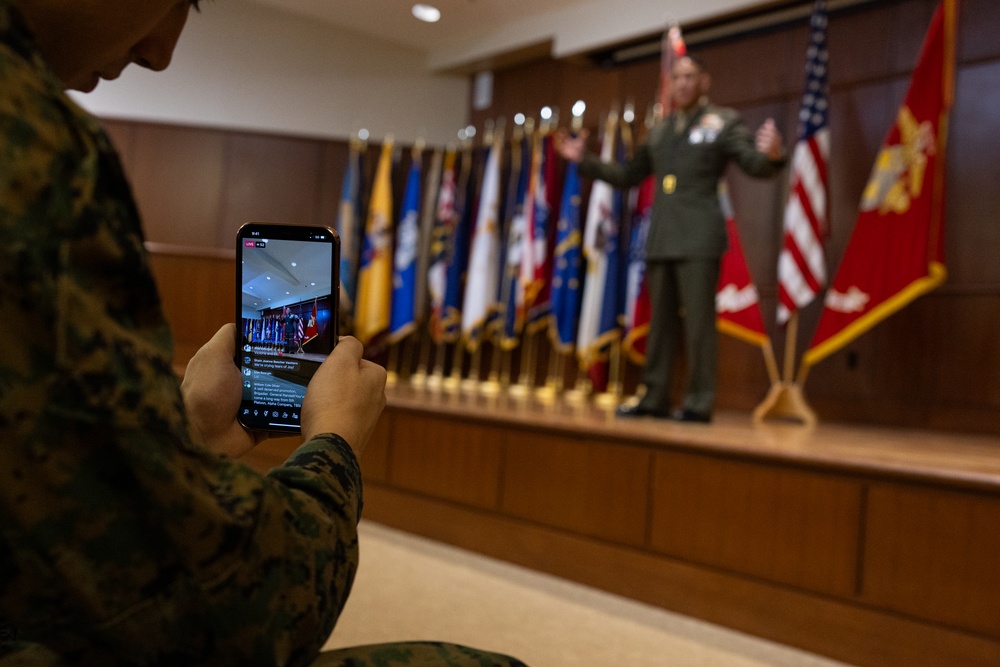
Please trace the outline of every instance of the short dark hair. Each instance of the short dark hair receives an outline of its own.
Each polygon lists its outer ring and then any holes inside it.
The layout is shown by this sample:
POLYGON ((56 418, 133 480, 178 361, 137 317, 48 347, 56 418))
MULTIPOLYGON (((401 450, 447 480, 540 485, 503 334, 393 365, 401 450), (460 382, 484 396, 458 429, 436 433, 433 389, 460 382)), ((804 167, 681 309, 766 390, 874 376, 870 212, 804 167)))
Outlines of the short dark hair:
POLYGON ((702 73, 706 72, 706 68, 704 62, 696 55, 688 52, 683 56, 677 60, 685 58, 689 59, 698 69, 702 73))

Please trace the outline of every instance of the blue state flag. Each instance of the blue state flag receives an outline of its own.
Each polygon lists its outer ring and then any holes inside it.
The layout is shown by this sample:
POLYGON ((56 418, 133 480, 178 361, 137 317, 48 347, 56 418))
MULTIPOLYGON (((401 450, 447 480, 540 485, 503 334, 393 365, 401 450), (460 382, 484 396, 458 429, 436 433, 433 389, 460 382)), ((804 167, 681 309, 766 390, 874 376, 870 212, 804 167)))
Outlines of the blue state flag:
POLYGON ((497 309, 499 317, 499 341, 503 349, 508 350, 514 349, 519 343, 523 321, 518 316, 517 302, 520 291, 520 275, 523 252, 527 234, 528 215, 525 207, 530 176, 532 159, 529 141, 525 138, 515 139, 512 149, 511 200, 507 207, 509 220, 506 226, 507 232, 506 236, 500 299, 497 309))
POLYGON ((349 312, 353 312, 356 295, 358 266, 362 235, 362 223, 360 195, 361 163, 361 148, 353 141, 349 150, 348 163, 343 177, 337 227, 341 242, 340 279, 342 291, 342 307, 349 312))
POLYGON ((582 257, 581 250, 582 238, 580 217, 581 189, 577 163, 568 163, 558 221, 551 288, 551 317, 550 336, 556 350, 565 353, 571 352, 575 345, 580 306, 582 257))
MULTIPOLYGON (((583 253, 586 260, 586 272, 577 339, 577 354, 581 368, 586 369, 607 358, 606 350, 610 342, 607 323, 609 313, 615 309, 614 296, 618 289, 617 275, 618 271, 617 257, 620 196, 616 197, 613 187, 604 181, 596 180, 592 186, 584 230, 583 253), (611 303, 606 303, 612 294, 611 303)), ((610 115, 605 128, 601 154, 601 161, 610 162, 614 157, 617 119, 610 115)))
POLYGON ((446 271, 443 311, 443 316, 440 323, 442 338, 445 342, 456 342, 460 337, 465 278, 468 265, 468 249, 475 210, 475 184, 473 159, 474 153, 470 149, 463 154, 461 176, 457 191, 455 211, 456 224, 452 234, 450 251, 446 271))
POLYGON ((419 229, 418 222, 420 211, 421 167, 420 157, 417 152, 412 161, 407 182, 400 221, 397 227, 396 249, 394 256, 393 284, 389 333, 391 342, 398 342, 411 333, 416 327, 416 302, 417 262, 419 229))

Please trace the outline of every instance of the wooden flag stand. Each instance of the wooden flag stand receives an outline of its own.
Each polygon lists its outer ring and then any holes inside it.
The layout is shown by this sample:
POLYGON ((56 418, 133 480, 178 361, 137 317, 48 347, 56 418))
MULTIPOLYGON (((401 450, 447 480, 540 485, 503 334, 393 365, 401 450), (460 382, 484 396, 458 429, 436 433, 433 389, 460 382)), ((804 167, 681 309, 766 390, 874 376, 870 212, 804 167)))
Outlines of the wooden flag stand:
POLYGON ((754 411, 753 416, 755 423, 760 423, 768 419, 776 419, 799 422, 808 427, 813 427, 817 422, 816 416, 805 400, 800 383, 793 380, 798 318, 798 313, 794 312, 789 321, 786 336, 786 346, 784 364, 784 378, 779 380, 773 352, 769 343, 764 349, 765 357, 772 382, 771 388, 764 400, 754 411))

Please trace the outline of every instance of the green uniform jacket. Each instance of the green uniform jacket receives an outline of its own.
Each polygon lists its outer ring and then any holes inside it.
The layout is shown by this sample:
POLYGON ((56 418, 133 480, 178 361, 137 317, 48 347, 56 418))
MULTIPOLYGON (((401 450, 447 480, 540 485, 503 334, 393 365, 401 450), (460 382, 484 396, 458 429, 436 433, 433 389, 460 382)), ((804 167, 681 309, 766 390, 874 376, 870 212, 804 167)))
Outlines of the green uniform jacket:
POLYGON ((592 154, 586 155, 580 167, 581 175, 606 181, 618 187, 634 186, 652 173, 656 176, 657 186, 646 249, 648 261, 690 258, 719 258, 727 248, 725 219, 720 207, 717 192, 718 182, 730 160, 734 160, 749 175, 762 178, 774 175, 783 167, 785 160, 773 161, 755 149, 754 138, 735 110, 707 104, 697 108, 680 133, 674 131, 674 114, 651 128, 649 140, 638 148, 633 159, 623 164, 605 164, 592 154))

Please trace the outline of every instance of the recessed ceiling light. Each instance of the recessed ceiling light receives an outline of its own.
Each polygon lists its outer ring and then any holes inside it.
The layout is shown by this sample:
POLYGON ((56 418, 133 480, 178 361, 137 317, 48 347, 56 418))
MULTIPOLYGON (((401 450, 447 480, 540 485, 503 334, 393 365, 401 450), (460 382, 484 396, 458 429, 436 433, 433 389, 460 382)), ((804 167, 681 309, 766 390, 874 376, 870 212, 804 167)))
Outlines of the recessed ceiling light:
POLYGON ((422 21, 432 23, 439 21, 441 16, 440 10, 433 6, 426 4, 415 4, 411 9, 413 16, 422 21))

